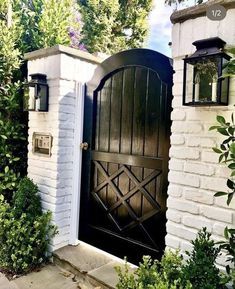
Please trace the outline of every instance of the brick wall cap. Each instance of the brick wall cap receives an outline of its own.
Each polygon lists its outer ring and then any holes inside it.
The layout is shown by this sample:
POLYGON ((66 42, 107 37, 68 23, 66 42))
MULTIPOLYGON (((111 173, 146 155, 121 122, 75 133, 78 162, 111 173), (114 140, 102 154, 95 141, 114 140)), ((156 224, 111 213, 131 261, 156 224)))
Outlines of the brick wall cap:
POLYGON ((41 49, 30 52, 25 54, 24 57, 25 60, 33 60, 35 59, 47 57, 53 55, 62 54, 66 54, 72 57, 87 61, 93 63, 98 64, 102 62, 103 60, 102 58, 95 56, 87 52, 76 49, 69 47, 61 45, 57 45, 55 46, 41 49))
POLYGON ((206 14, 207 7, 215 4, 219 4, 223 6, 227 9, 235 8, 235 0, 209 0, 209 1, 205 3, 177 11, 174 12, 171 16, 171 22, 174 24, 183 22, 187 20, 196 18, 201 16, 205 16, 206 14))

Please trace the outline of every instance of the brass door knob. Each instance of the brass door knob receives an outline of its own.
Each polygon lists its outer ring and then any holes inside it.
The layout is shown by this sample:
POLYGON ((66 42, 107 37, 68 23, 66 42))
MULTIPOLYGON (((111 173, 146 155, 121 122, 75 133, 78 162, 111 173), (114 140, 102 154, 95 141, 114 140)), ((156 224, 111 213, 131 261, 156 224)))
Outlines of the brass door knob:
POLYGON ((80 148, 83 150, 87 150, 89 146, 87 142, 84 142, 80 144, 80 148))

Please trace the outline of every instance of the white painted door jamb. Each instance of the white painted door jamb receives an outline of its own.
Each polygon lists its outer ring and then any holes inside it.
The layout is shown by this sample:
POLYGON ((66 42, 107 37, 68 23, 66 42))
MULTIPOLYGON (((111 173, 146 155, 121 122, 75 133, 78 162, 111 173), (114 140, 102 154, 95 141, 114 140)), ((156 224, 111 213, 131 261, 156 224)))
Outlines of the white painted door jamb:
POLYGON ((75 120, 74 141, 73 176, 72 196, 71 203, 71 208, 70 229, 70 233, 69 244, 74 245, 78 244, 79 221, 80 205, 81 183, 82 157, 82 150, 80 149, 80 145, 83 140, 83 128, 84 106, 84 101, 85 83, 75 82, 76 89, 75 91, 76 95, 75 114, 75 120))

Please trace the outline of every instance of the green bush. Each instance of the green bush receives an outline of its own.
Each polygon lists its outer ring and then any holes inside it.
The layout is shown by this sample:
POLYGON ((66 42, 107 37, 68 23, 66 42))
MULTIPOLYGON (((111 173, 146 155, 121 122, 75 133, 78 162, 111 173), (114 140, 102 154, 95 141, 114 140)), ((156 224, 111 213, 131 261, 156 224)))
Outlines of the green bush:
POLYGON ((24 178, 20 183, 18 191, 15 193, 12 205, 7 202, 1 194, 0 197, 0 267, 10 272, 17 273, 21 273, 29 271, 44 262, 47 258, 48 247, 51 239, 56 233, 56 227, 51 224, 51 213, 49 212, 43 213, 41 207, 40 199, 37 193, 37 187, 31 180, 24 178))
MULTIPOLYGON (((235 124, 234 115, 232 112, 231 117, 231 121, 226 120, 223 116, 218 115, 216 119, 217 119, 217 125, 210 127, 210 130, 216 130, 219 134, 223 136, 223 140, 218 147, 212 148, 215 153, 219 154, 219 162, 225 164, 229 168, 230 172, 230 176, 227 180, 227 191, 220 191, 215 194, 215 197, 227 196, 227 205, 229 206, 235 195, 235 184, 234 180, 235 172, 235 124)), ((235 229, 225 227, 224 234, 225 240, 218 242, 221 249, 225 250, 227 256, 228 256, 227 260, 228 264, 226 267, 227 277, 233 284, 233 288, 235 288, 235 229)), ((235 76, 235 60, 234 55, 228 64, 228 75, 235 76)), ((235 55, 235 47, 229 51, 235 55)))
POLYGON ((19 76, 21 61, 21 54, 17 47, 17 42, 21 35, 21 27, 18 20, 14 15, 12 20, 12 24, 9 28, 6 21, 6 8, 9 1, 2 1, 0 8, 0 89, 0 194, 4 194, 5 198, 10 201, 13 193, 18 187, 20 176, 25 175, 26 171, 26 157, 27 153, 26 134, 27 130, 24 117, 22 111, 22 101, 21 94, 23 84, 16 80, 19 76))
POLYGON ((139 264, 139 268, 133 273, 130 272, 127 263, 125 263, 124 268, 118 267, 115 268, 117 272, 119 277, 119 281, 117 285, 117 289, 181 289, 188 289, 192 288, 190 282, 186 282, 184 286, 181 280, 182 280, 182 257, 176 252, 166 251, 161 261, 152 261, 149 256, 143 256, 143 262, 139 264))
POLYGON ((215 242, 211 238, 211 234, 204 228, 198 232, 197 238, 192 242, 193 246, 193 250, 190 252, 186 252, 189 258, 186 260, 186 264, 183 267, 183 279, 184 283, 190 281, 193 289, 219 289, 224 288, 222 284, 222 278, 220 275, 220 270, 216 267, 215 263, 219 253, 220 249, 215 247, 215 242))
POLYGON ((42 215, 42 209, 41 204, 40 197, 38 193, 38 187, 29 178, 25 177, 20 181, 18 190, 14 193, 13 200, 14 214, 16 218, 20 217, 22 213, 26 213, 28 218, 33 219, 37 217, 42 215))

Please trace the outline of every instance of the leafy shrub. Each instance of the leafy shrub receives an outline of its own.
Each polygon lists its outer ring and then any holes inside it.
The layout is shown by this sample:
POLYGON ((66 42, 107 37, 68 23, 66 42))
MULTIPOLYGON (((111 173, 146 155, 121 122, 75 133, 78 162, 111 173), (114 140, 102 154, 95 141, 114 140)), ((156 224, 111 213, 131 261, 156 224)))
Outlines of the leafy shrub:
POLYGON ((51 212, 42 213, 40 199, 37 193, 37 187, 31 180, 24 178, 20 183, 18 191, 15 193, 12 205, 7 202, 1 194, 0 197, 0 267, 10 272, 19 273, 26 272, 39 265, 47 258, 48 246, 52 237, 56 234, 56 227, 51 224, 51 212))
POLYGON ((124 268, 118 267, 115 268, 117 272, 119 277, 119 281, 117 285, 117 289, 146 289, 144 288, 153 289, 188 289, 192 288, 190 283, 188 281, 184 286, 181 281, 182 279, 182 257, 176 252, 166 251, 160 263, 158 260, 152 261, 149 256, 143 256, 143 262, 139 264, 139 268, 133 273, 130 272, 127 263, 125 263, 124 268))
MULTIPOLYGON (((230 171, 230 176, 227 181, 228 192, 220 191, 215 194, 216 197, 227 196, 227 205, 229 206, 235 194, 235 184, 234 180, 235 172, 235 126, 234 115, 232 112, 231 117, 231 122, 226 120, 223 116, 217 115, 217 125, 210 127, 210 130, 215 130, 225 138, 222 142, 219 147, 212 148, 215 153, 219 154, 219 162, 226 164, 230 171)), ((228 264, 226 267, 226 272, 228 273, 227 278, 233 282, 233 288, 235 288, 235 240, 235 229, 225 227, 224 233, 225 241, 218 242, 220 249, 225 250, 227 256, 228 256, 227 260, 228 264)), ((228 68, 228 75, 224 76, 235 76, 235 65, 234 67, 235 60, 234 56, 229 62, 227 66, 228 68)), ((230 52, 235 56, 235 47, 230 52)))
POLYGON ((24 123, 24 117, 22 113, 22 99, 20 96, 22 85, 19 81, 14 81, 18 76, 21 63, 21 55, 19 50, 16 46, 18 39, 21 35, 21 31, 18 19, 14 16, 12 20, 12 25, 8 27, 6 19, 6 8, 9 1, 2 1, 0 8, 0 91, 0 194, 3 194, 7 200, 11 200, 11 196, 17 187, 20 179, 20 176, 26 174, 26 154, 27 150, 26 137, 26 126, 24 123))
POLYGON ((231 264, 234 264, 235 264, 235 229, 230 229, 226 227, 225 226, 224 233, 225 240, 216 243, 220 245, 220 249, 222 249, 226 251, 226 255, 228 256, 226 261, 229 262, 230 265, 228 265, 226 266, 227 278, 229 278, 225 281, 232 281, 233 285, 233 288, 235 288, 235 270, 234 265, 231 267, 230 268, 231 264))
POLYGON ((33 219, 37 217, 42 215, 42 209, 41 204, 40 197, 38 193, 38 187, 29 178, 25 177, 20 181, 18 190, 14 193, 13 200, 14 214, 16 218, 21 216, 22 213, 26 213, 28 218, 32 218, 33 219))
POLYGON ((183 267, 183 279, 184 283, 190 281, 193 289, 219 289, 224 288, 221 283, 222 283, 222 279, 220 276, 220 270, 216 267, 215 262, 218 256, 220 249, 215 247, 215 242, 211 238, 211 234, 204 228, 198 232, 197 238, 192 242, 193 246, 193 250, 190 252, 186 252, 189 258, 186 263, 183 267))
MULTIPOLYGON (((218 124, 215 126, 210 127, 210 130, 217 130, 217 132, 226 137, 220 145, 220 147, 214 147, 213 150, 220 155, 219 158, 219 162, 222 162, 226 164, 231 171, 231 177, 235 176, 235 123, 233 113, 231 116, 231 122, 227 122, 223 116, 217 116, 217 120, 218 124)), ((227 205, 229 205, 235 193, 235 183, 230 177, 227 181, 227 185, 229 190, 231 191, 227 192, 218 192, 214 195, 217 197, 222 196, 227 196, 227 205)))

